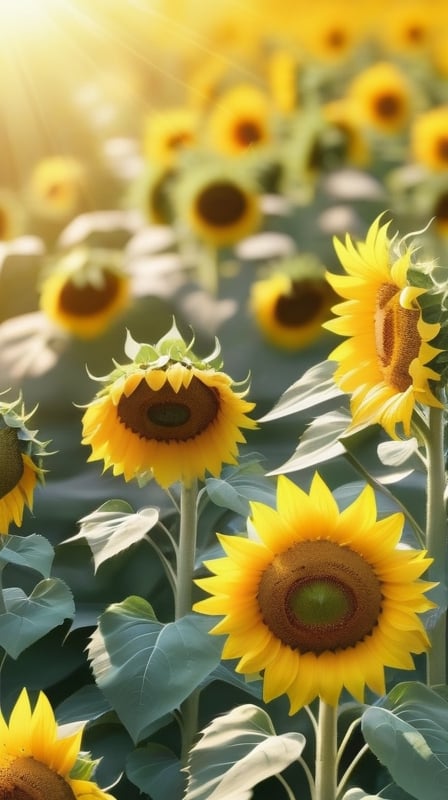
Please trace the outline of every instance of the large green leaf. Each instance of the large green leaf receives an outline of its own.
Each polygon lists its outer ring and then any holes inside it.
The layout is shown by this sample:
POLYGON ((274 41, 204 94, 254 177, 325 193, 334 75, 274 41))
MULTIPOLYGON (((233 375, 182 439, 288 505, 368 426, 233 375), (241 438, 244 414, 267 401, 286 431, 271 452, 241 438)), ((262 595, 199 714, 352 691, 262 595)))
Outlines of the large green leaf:
POLYGON ((151 796, 152 800, 165 800, 169 798, 173 800, 182 800, 185 780, 182 774, 179 758, 167 747, 155 743, 151 743, 144 747, 138 748, 128 755, 126 767, 126 772, 130 780, 143 792, 151 796))
POLYGON ((58 579, 44 579, 37 584, 28 597, 21 588, 8 588, 4 590, 4 600, 6 609, 0 616, 0 646, 13 658, 17 658, 25 649, 59 625, 66 619, 71 619, 74 615, 75 609, 72 595, 65 583, 58 579))
POLYGON ((304 734, 292 732, 277 736, 268 713, 252 704, 245 704, 237 707, 225 715, 217 717, 203 732, 199 741, 191 751, 188 766, 188 785, 184 800, 249 800, 252 796, 252 788, 262 781, 281 772, 300 756, 305 745, 304 734))
POLYGON ((275 506, 275 484, 263 475, 253 475, 246 473, 237 473, 228 479, 214 478, 207 479, 205 486, 208 495, 214 504, 246 517, 250 514, 250 501, 257 501, 271 506, 275 506))
POLYGON ((210 636, 208 632, 212 626, 210 619, 192 613, 174 622, 162 623, 157 621, 151 606, 142 598, 134 596, 109 607, 100 618, 98 632, 92 637, 89 654, 97 683, 108 699, 133 738, 137 742, 147 736, 157 720, 161 720, 180 705, 193 690, 212 672, 220 661, 222 646, 221 637, 210 636))
POLYGON ((31 534, 25 537, 13 535, 6 537, 0 550, 0 565, 4 565, 10 563, 15 565, 29 568, 35 570, 45 578, 49 578, 54 557, 54 551, 50 542, 43 536, 36 534, 31 534))
POLYGON ((334 361, 327 360, 313 366, 308 370, 284 392, 273 409, 261 418, 260 422, 272 421, 298 412, 335 398, 344 394, 334 382, 333 375, 337 365, 334 361))
POLYGON ((322 415, 308 425, 293 455, 280 467, 272 471, 272 475, 296 471, 328 461, 344 453, 346 449, 340 439, 348 436, 347 429, 351 421, 351 414, 345 409, 337 409, 322 415))
POLYGON ((362 728, 366 741, 381 763, 386 766, 396 784, 402 788, 418 800, 445 800, 448 795, 448 702, 437 692, 417 682, 407 682, 394 687, 381 706, 371 707, 366 710, 362 719, 362 728))

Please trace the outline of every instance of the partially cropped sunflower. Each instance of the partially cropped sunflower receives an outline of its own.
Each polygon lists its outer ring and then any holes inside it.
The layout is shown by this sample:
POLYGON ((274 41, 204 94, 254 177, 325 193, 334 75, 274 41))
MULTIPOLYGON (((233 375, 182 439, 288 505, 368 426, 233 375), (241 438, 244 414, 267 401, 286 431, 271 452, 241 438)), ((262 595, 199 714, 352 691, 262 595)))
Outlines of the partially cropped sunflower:
POLYGON ((433 210, 434 224, 439 235, 444 237, 448 237, 448 189, 439 193, 435 200, 433 210))
POLYGON ((95 250, 79 247, 61 259, 42 282, 40 289, 40 309, 56 324, 77 337, 87 339, 100 335, 127 307, 130 301, 130 278, 115 255, 109 251, 95 250))
POLYGON ((394 247, 388 236, 388 224, 381 225, 379 216, 370 228, 365 241, 354 243, 348 235, 344 244, 335 239, 335 248, 346 275, 328 274, 327 278, 331 286, 345 300, 332 308, 338 318, 325 323, 324 327, 347 338, 328 356, 339 363, 333 378, 341 389, 351 395, 351 408, 354 425, 380 423, 391 436, 395 435, 396 426, 401 423, 407 436, 410 432, 411 418, 417 404, 439 407, 440 403, 433 392, 432 382, 439 382, 440 375, 428 365, 440 351, 430 344, 441 328, 439 324, 424 322, 419 301, 426 290, 412 285, 409 279, 409 272, 412 267, 413 248, 405 248, 403 242, 394 247))
POLYGON ((435 172, 448 171, 448 104, 435 107, 417 116, 411 127, 411 156, 415 162, 435 172))
POLYGON ((172 197, 175 184, 178 178, 178 169, 172 166, 153 167, 149 165, 147 169, 143 171, 132 194, 136 204, 140 207, 144 216, 150 223, 158 225, 172 225, 175 215, 172 197))
POLYGON ((50 156, 39 161, 33 169, 29 180, 28 191, 28 198, 32 211, 41 217, 56 221, 64 220, 79 210, 86 193, 86 178, 84 165, 79 161, 71 157, 55 156, 50 156))
POLYGON ((346 59, 351 55, 362 40, 363 29, 361 24, 363 20, 362 5, 340 0, 336 3, 325 0, 314 5, 306 4, 306 12, 301 17, 299 35, 309 57, 321 62, 334 63, 346 59))
POLYGON ((176 107, 150 113, 145 121, 143 139, 143 153, 150 163, 156 166, 171 166, 176 163, 180 152, 185 148, 189 148, 197 143, 200 116, 196 110, 182 107, 176 107))
POLYGON ((381 695, 385 692, 384 668, 414 669, 412 654, 423 653, 430 644, 418 614, 435 606, 423 593, 435 585, 419 579, 431 562, 424 551, 398 549, 404 518, 400 513, 378 520, 373 489, 366 487, 352 504, 340 512, 330 490, 316 473, 308 495, 283 475, 279 478, 276 510, 257 501, 251 504, 250 538, 232 535, 218 535, 226 556, 205 563, 214 576, 196 580, 197 584, 212 596, 195 604, 194 611, 224 617, 210 633, 227 635, 222 658, 239 660, 236 670, 244 674, 263 673, 263 696, 266 703, 285 693, 289 698, 291 715, 318 697, 335 707, 344 687, 359 701, 363 703, 365 687, 381 695))
POLYGON ((322 335, 322 325, 328 318, 335 296, 325 277, 324 271, 316 265, 307 266, 297 259, 286 262, 283 270, 275 272, 267 278, 258 280, 252 284, 249 301, 249 307, 263 336, 276 347, 293 351, 306 347, 322 335))
POLYGON ((380 23, 376 28, 376 37, 382 46, 387 48, 393 54, 412 56, 424 56, 429 53, 437 27, 438 13, 424 0, 400 0, 389 5, 386 13, 380 14, 380 23))
POLYGON ((208 124, 209 141, 212 147, 224 155, 235 156, 246 153, 248 149, 257 148, 271 143, 273 137, 269 99, 264 91, 251 84, 238 84, 220 95, 210 113, 208 124))
POLYGON ((370 161, 371 157, 370 147, 363 128, 359 120, 354 104, 346 98, 343 98, 326 103, 322 107, 322 112, 324 119, 329 126, 339 133, 342 140, 343 154, 343 162, 358 167, 365 166, 370 161))
POLYGON ((235 166, 213 162, 197 167, 181 179, 176 187, 176 196, 175 201, 179 219, 183 221, 199 239, 215 247, 233 245, 256 230, 261 222, 261 202, 257 184, 244 172, 235 166))
POLYGON ((36 431, 28 430, 26 423, 32 414, 26 414, 20 397, 11 403, 0 402, 0 535, 7 535, 11 524, 21 527, 25 506, 32 510, 34 490, 39 483, 44 483, 44 470, 42 466, 42 459, 45 454, 45 443, 40 442, 36 437, 36 431))
POLYGON ((105 378, 106 384, 87 408, 83 417, 83 443, 93 448, 89 461, 104 460, 105 469, 112 468, 114 475, 123 475, 126 481, 136 478, 142 482, 154 478, 164 489, 179 480, 189 485, 194 479, 203 479, 207 472, 217 477, 224 463, 236 464, 239 443, 246 442, 239 428, 255 428, 257 424, 246 415, 255 405, 244 399, 247 389, 236 391, 235 385, 227 374, 212 366, 209 359, 198 360, 184 342, 174 325, 156 346, 138 345, 128 336, 127 355, 133 359, 129 365, 117 365, 115 370, 105 378))
POLYGON ((85 754, 80 752, 82 729, 71 735, 63 736, 57 724, 50 702, 44 693, 40 692, 33 709, 27 692, 24 688, 11 712, 8 723, 0 712, 0 796, 6 800, 114 800, 113 796, 101 790, 93 779, 96 763, 85 754))
POLYGON ((403 71, 392 63, 379 60, 361 71, 353 80, 348 89, 348 97, 354 103, 360 123, 373 130, 383 134, 395 134, 401 132, 409 122, 411 109, 412 89, 403 71))

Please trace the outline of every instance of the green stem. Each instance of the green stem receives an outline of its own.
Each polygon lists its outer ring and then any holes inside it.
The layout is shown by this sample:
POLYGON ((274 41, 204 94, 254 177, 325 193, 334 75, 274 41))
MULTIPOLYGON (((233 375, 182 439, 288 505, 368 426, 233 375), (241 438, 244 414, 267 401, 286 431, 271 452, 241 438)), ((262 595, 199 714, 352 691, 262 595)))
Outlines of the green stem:
MULTIPOLYGON (((180 529, 177 562, 177 573, 175 607, 175 619, 177 620, 191 612, 192 608, 192 596, 196 551, 197 525, 197 497, 198 493, 197 480, 190 485, 182 484, 180 507, 180 529)), ((199 695, 199 690, 194 690, 181 705, 181 733, 182 737, 181 754, 181 762, 185 766, 197 730, 199 695)))
POLYGON ((337 708, 329 705, 320 698, 319 703, 318 727, 316 743, 316 754, 315 777, 316 791, 315 796, 316 800, 336 800, 337 784, 337 708))
POLYGON ((431 648, 427 657, 427 685, 445 684, 447 679, 446 664, 446 603, 443 593, 444 579, 447 573, 447 526, 444 496, 446 485, 444 457, 444 414, 443 409, 430 407, 428 433, 426 441, 427 459, 427 504, 426 527, 426 548, 430 557, 434 560, 430 572, 430 577, 441 582, 432 596, 436 603, 439 599, 436 594, 439 593, 441 610, 436 623, 431 633, 431 648))

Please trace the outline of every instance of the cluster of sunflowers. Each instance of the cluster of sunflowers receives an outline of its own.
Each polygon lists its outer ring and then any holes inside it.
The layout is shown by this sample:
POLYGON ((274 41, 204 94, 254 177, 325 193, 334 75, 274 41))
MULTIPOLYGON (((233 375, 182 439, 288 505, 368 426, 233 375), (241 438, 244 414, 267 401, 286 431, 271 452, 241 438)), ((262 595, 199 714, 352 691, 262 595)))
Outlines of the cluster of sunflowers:
MULTIPOLYGON (((53 147, 35 158, 35 143, 8 161, 0 194, 0 798, 7 800, 250 800, 275 796, 316 800, 442 800, 448 791, 447 540, 445 438, 448 337, 448 11, 443 0, 393 0, 377 2, 287 0, 203 3, 199 0, 112 0, 107 9, 83 0, 46 0, 43 18, 29 8, 35 30, 13 28, 6 14, 5 79, 14 74, 19 43, 26 41, 36 97, 46 86, 54 107, 53 147), (56 56, 68 65, 67 84, 50 77, 42 46, 51 33, 56 56), (81 52, 87 69, 71 75, 81 52), (100 68, 90 76, 94 56, 100 68)), ((28 105, 12 102, 2 134, 8 146, 16 113, 28 120, 28 105)))

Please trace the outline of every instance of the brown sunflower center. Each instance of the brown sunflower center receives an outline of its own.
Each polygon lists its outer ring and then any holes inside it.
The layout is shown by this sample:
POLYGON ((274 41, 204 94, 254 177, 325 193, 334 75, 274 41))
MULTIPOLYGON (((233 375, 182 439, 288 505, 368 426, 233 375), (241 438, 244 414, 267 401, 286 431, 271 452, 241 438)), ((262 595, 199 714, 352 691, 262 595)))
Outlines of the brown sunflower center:
POLYGON ((61 776, 44 764, 31 757, 17 757, 8 764, 0 767, 0 800, 75 800, 75 796, 69 784, 61 776))
POLYGON ((421 338, 417 327, 420 315, 419 309, 406 309, 401 306, 399 300, 399 289, 395 284, 384 283, 377 290, 375 316, 374 320, 376 351, 382 373, 386 382, 398 391, 403 393, 412 383, 412 378, 409 372, 409 368, 414 358, 418 357, 421 343, 421 338))
POLYGON ((259 585, 258 600, 263 620, 273 634, 285 644, 304 653, 311 652, 318 654, 326 650, 334 651, 355 646, 371 633, 378 621, 382 599, 380 583, 371 565, 358 553, 349 548, 328 540, 301 541, 284 552, 276 556, 264 572, 259 585))
POLYGON ((187 131, 180 131, 168 137, 167 145, 170 150, 176 150, 184 146, 190 145, 193 141, 193 137, 191 133, 187 131))
POLYGON ((122 423, 142 438, 160 441, 186 441, 199 435, 216 419, 219 407, 219 397, 215 389, 207 386, 194 375, 188 387, 182 386, 177 393, 167 381, 162 388, 155 391, 150 388, 144 379, 128 398, 124 395, 120 398, 117 409, 118 415, 122 423))
POLYGON ((441 135, 443 136, 438 137, 437 144, 437 153, 440 160, 448 162, 448 136, 441 135))
POLYGON ((0 208, 0 240, 4 240, 7 239, 8 231, 8 216, 3 209, 0 208))
POLYGON ((59 306, 61 311, 73 315, 86 317, 108 308, 117 295, 119 290, 119 277, 111 271, 104 270, 102 284, 98 286, 88 283, 81 286, 70 280, 65 283, 59 295, 59 306))
POLYGON ((24 470, 24 465, 17 432, 14 428, 7 427, 0 429, 0 500, 18 485, 22 477, 24 470))
POLYGON ((438 198, 434 208, 434 214, 436 219, 436 223, 446 226, 448 222, 448 192, 446 192, 441 194, 438 198))
POLYGON ((330 50, 338 51, 342 49, 346 46, 347 40, 347 36, 345 31, 339 28, 334 28, 329 30, 326 36, 326 44, 330 50))
POLYGON ((200 217, 209 224, 219 227, 229 226, 240 221, 246 211, 247 203, 246 197, 242 189, 230 181, 223 181, 212 184, 203 189, 197 200, 197 211, 200 217))
POLYGON ((299 327, 304 325, 316 318, 322 308, 324 298, 322 291, 311 281, 292 281, 289 294, 281 295, 276 302, 274 311, 275 319, 282 325, 286 327, 299 327))
POLYGON ((247 146, 256 143, 262 139, 262 133, 259 125, 255 121, 248 119, 242 120, 235 126, 235 138, 238 143, 243 146, 247 146))
POLYGON ((375 107, 376 112, 379 117, 386 120, 393 119, 399 116, 402 110, 402 102, 400 97, 392 93, 385 93, 376 98, 375 107))

